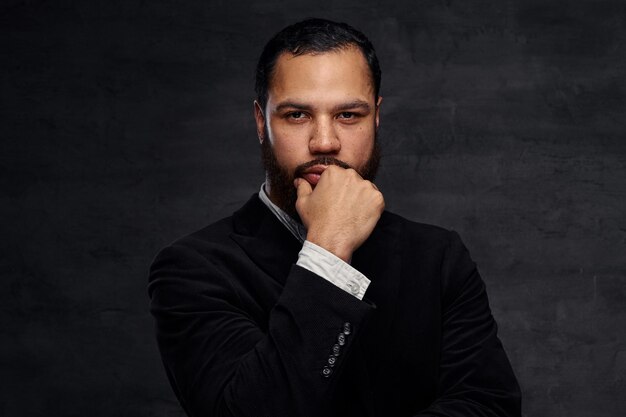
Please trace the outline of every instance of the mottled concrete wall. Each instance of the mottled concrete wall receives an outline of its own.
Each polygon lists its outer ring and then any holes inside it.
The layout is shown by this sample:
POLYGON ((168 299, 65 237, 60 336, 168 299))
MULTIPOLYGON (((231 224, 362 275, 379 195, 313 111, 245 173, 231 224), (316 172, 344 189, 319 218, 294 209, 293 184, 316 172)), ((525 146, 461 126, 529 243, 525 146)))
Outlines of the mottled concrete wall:
POLYGON ((0 294, 0 416, 172 416, 183 415, 167 383, 154 342, 145 289, 147 268, 158 248, 177 237, 232 212, 257 189, 262 179, 252 115, 254 64, 266 39, 285 24, 313 15, 348 21, 368 34, 378 50, 383 70, 382 139, 385 153, 379 183, 390 209, 413 219, 459 230, 484 275, 503 340, 523 389, 525 416, 626 416, 626 7, 623 1, 414 1, 300 2, 112 1, 10 1, 0 5, 1 112, 0 193, 2 290, 0 294))

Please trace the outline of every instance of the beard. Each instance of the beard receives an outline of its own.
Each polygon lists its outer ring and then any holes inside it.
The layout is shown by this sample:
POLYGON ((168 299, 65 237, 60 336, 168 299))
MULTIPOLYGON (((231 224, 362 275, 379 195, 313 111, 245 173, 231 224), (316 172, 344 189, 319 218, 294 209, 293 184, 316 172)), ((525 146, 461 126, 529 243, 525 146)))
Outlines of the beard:
POLYGON ((294 180, 303 175, 305 170, 316 165, 336 165, 345 169, 353 168, 362 178, 373 182, 379 167, 381 154, 378 138, 378 130, 376 130, 372 152, 366 162, 361 167, 353 167, 345 162, 330 156, 321 156, 312 160, 297 166, 294 172, 290 172, 278 162, 271 144, 268 139, 269 135, 265 129, 265 139, 261 144, 262 163, 266 173, 266 180, 269 184, 271 188, 272 202, 284 211, 296 221, 300 221, 295 205, 297 198, 297 190, 294 185, 294 180))

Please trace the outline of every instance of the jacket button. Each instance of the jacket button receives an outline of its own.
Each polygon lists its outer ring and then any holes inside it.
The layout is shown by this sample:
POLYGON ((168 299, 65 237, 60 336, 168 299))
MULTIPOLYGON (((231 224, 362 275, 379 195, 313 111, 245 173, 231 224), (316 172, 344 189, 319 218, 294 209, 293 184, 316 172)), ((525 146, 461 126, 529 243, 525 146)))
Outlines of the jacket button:
POLYGON ((336 361, 336 357, 332 356, 331 355, 328 359, 328 364, 331 368, 332 367, 335 365, 336 361))
POLYGON ((340 333, 337 338, 337 341, 340 346, 346 345, 345 344, 345 335, 342 333, 340 333))
POLYGON ((323 377, 328 378, 332 373, 332 369, 330 367, 326 366, 322 369, 322 375, 323 377))
POLYGON ((351 324, 349 322, 345 322, 343 326, 343 332, 345 335, 349 335, 351 332, 351 324))

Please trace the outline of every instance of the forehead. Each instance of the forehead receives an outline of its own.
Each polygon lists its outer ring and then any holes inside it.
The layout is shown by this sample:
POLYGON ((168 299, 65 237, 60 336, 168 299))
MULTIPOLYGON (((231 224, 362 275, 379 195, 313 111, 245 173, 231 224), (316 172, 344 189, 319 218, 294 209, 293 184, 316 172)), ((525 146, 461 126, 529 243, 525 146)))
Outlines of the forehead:
POLYGON ((318 102, 348 99, 374 100, 374 86, 370 70, 366 60, 361 51, 353 46, 323 53, 296 55, 285 53, 281 54, 276 62, 268 90, 269 96, 268 104, 277 102, 285 99, 318 102))

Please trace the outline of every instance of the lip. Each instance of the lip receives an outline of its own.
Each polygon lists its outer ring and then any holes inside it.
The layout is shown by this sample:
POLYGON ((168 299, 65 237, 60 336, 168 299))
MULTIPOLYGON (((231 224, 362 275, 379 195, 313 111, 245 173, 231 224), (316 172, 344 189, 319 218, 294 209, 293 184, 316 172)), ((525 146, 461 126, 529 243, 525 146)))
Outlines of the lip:
POLYGON ((326 170, 328 166, 324 165, 316 165, 307 169, 306 169, 302 175, 302 177, 314 187, 318 183, 322 173, 326 170))
POLYGON ((304 171, 304 174, 315 174, 320 175, 329 167, 326 165, 316 165, 309 168, 304 171))

